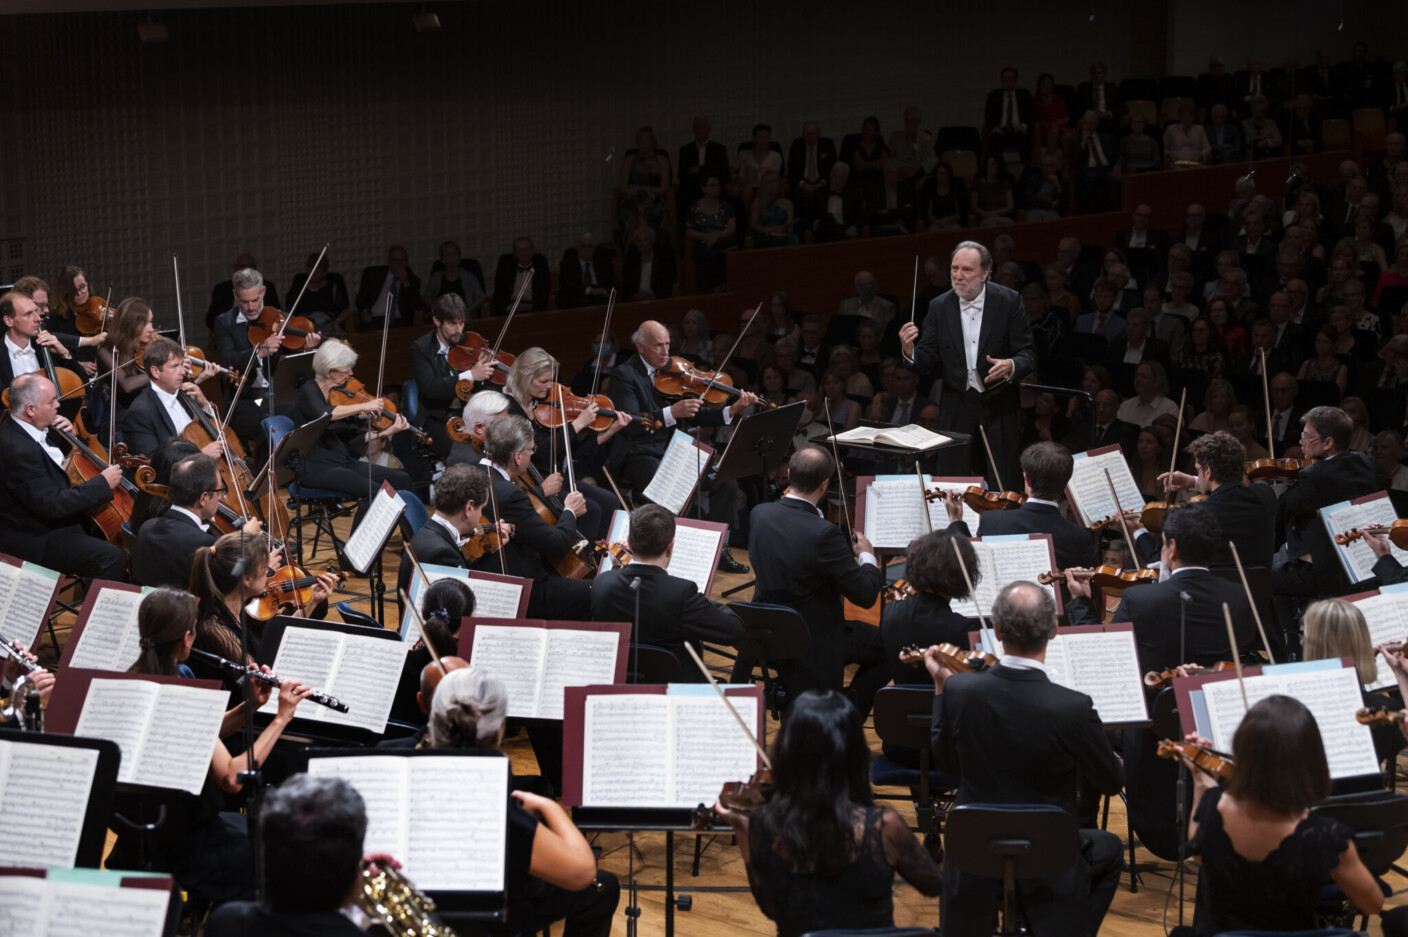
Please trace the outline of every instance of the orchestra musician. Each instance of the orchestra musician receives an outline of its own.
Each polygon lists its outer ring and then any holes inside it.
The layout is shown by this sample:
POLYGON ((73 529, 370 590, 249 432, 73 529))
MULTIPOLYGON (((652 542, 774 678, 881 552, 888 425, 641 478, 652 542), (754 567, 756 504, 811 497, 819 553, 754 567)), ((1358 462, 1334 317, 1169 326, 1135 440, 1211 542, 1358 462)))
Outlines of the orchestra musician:
POLYGON ((939 460, 950 465, 942 474, 963 475, 974 469, 996 487, 995 469, 1003 478, 1014 479, 1018 476, 1022 415, 1017 384, 1038 364, 1029 321, 1019 293, 990 281, 993 259, 987 248, 976 241, 963 241, 954 249, 950 261, 951 289, 931 302, 921 330, 913 321, 899 328, 904 359, 915 364, 921 375, 935 375, 942 385, 940 432, 955 431, 972 435, 966 454, 939 460), (978 436, 979 426, 985 427, 994 465, 987 465, 978 436))
MULTIPOLYGON (((925 664, 935 686, 931 738, 936 768, 959 776, 955 804, 1048 804, 1060 807, 1078 819, 1077 788, 1082 781, 1102 794, 1115 795, 1124 785, 1124 773, 1088 695, 1052 683, 1045 667, 1046 648, 1056 629, 1055 604, 1049 593, 1032 583, 1019 581, 1003 587, 994 603, 990 620, 1004 651, 998 664, 984 671, 955 674, 945 668, 932 646, 925 653, 925 664)), ((1082 854, 1071 872, 1053 878, 1022 881, 1021 892, 1027 918, 1034 933, 1096 935, 1116 890, 1124 861, 1119 836, 1102 830, 1081 828, 1082 854)), ((986 937, 993 933, 1001 881, 962 874, 946 863, 940 916, 945 937, 986 937)))
MULTIPOLYGON (((631 336, 637 352, 612 371, 611 386, 618 412, 641 414, 662 422, 667 430, 687 421, 699 428, 728 425, 758 399, 750 392, 744 390, 730 406, 720 408, 705 407, 698 398, 686 398, 670 403, 655 389, 655 374, 670 365, 670 337, 668 329, 657 321, 647 320, 631 336)), ((623 431, 624 445, 618 445, 616 451, 621 458, 620 478, 633 492, 632 496, 638 503, 644 499, 642 493, 654 476, 669 444, 671 432, 649 432, 639 424, 632 424, 623 431)), ((736 483, 711 484, 706 478, 699 483, 709 494, 709 508, 704 517, 715 522, 732 523, 736 483)), ((735 561, 726 546, 719 561, 719 570, 743 574, 749 567, 735 561)))
MULTIPOLYGON (((153 456, 161 444, 173 436, 180 436, 187 426, 196 419, 195 412, 198 408, 218 423, 219 416, 197 385, 189 380, 185 350, 177 342, 163 336, 156 336, 142 351, 142 366, 149 383, 131 401, 121 416, 123 439, 131 453, 153 456)), ((203 453, 215 459, 221 458, 224 450, 220 440, 213 440, 202 449, 203 453)))
MULTIPOLYGON (((92 336, 81 335, 75 310, 85 305, 90 299, 90 287, 84 271, 75 265, 64 265, 52 282, 52 290, 48 291, 48 309, 41 307, 44 327, 58 336, 67 344, 76 339, 79 344, 74 356, 88 371, 88 365, 93 366, 90 375, 97 373, 96 350, 107 342, 107 330, 101 329, 92 336)), ((24 278, 16 281, 15 287, 19 288, 24 278)), ((36 305, 40 305, 39 300, 35 298, 36 305)))
POLYGON ((716 804, 712 809, 733 829, 758 909, 776 923, 779 937, 794 937, 836 928, 849 933, 894 927, 893 884, 895 871, 923 895, 933 898, 942 891, 942 872, 894 809, 875 805, 870 783, 869 753, 859 711, 840 692, 811 690, 793 701, 772 749, 774 791, 770 799, 747 815, 716 804))
MULTIPOLYGON (((508 911, 503 933, 534 934, 565 918, 565 937, 607 937, 620 895, 619 882, 614 874, 598 869, 590 845, 557 801, 520 789, 510 777, 507 872, 508 911)), ((430 717, 426 748, 498 750, 502 744, 508 700, 504 683, 491 673, 471 667, 454 670, 442 679, 435 691, 430 717)))
POLYGON ((449 350, 462 342, 468 312, 464 301, 457 293, 446 293, 435 300, 429 312, 434 329, 411 343, 410 361, 420 403, 417 425, 428 433, 432 440, 432 448, 438 458, 446 459, 451 455, 452 443, 446 429, 446 421, 463 406, 455 390, 460 380, 471 380, 477 383, 487 380, 493 369, 493 361, 486 357, 468 370, 457 372, 451 369, 448 358, 449 350))
POLYGON ((968 647, 972 621, 950 608, 950 601, 968 597, 968 586, 953 547, 956 542, 975 586, 982 578, 976 554, 967 537, 951 525, 949 529, 934 531, 910 543, 906 554, 905 577, 916 593, 908 599, 886 601, 881 614, 880 631, 891 676, 895 685, 929 683, 929 677, 922 664, 906 664, 899 661, 900 649, 912 646, 923 648, 948 643, 960 648, 968 647))
POLYGON ((1408 579, 1408 567, 1404 567, 1392 553, 1393 544, 1386 534, 1365 532, 1364 537, 1365 541, 1370 547, 1376 558, 1373 569, 1375 577, 1379 586, 1394 584, 1408 579))
MULTIPOLYGON (((434 493, 434 511, 406 545, 420 563, 456 568, 469 568, 495 572, 500 569, 497 556, 487 551, 476 561, 468 561, 462 549, 463 545, 480 530, 483 523, 482 511, 488 501, 489 478, 485 470, 467 465, 455 465, 447 469, 436 481, 434 493)), ((408 589, 414 567, 410 559, 403 554, 398 580, 398 589, 408 589)), ((501 520, 496 526, 501 546, 511 540, 511 528, 501 520)))
MULTIPOLYGON (((830 453, 815 446, 804 446, 791 455, 788 467, 789 489, 779 501, 756 505, 751 514, 749 553, 756 575, 754 602, 785 605, 798 611, 809 626, 810 644, 797 660, 779 664, 778 670, 790 699, 809 689, 842 689, 845 666, 849 658, 863 656, 880 643, 876 629, 866 624, 848 625, 844 617, 843 598, 865 608, 875 603, 884 581, 868 537, 857 530, 850 543, 844 530, 825 519, 819 505, 824 500, 837 467, 830 453)), ((740 657, 733 682, 745 682, 753 663, 740 657)))
MULTIPOLYGON (((181 460, 172 467, 169 478, 170 506, 164 513, 150 519, 138 529, 135 574, 137 582, 147 587, 170 586, 176 588, 188 588, 190 581, 193 561, 197 552, 207 549, 217 541, 216 532, 211 523, 221 502, 224 486, 216 460, 203 453, 197 453, 181 460)), ((249 520, 243 528, 250 537, 260 534, 261 526, 259 520, 249 520)))
POLYGON ((73 336, 56 335, 44 329, 42 323, 43 312, 32 298, 15 289, 0 295, 0 322, 3 322, 5 355, 0 356, 0 390, 9 387, 16 377, 45 369, 41 353, 51 356, 55 366, 70 368, 86 379, 83 369, 76 364, 73 355, 78 343, 73 336))
POLYGON ((482 451, 488 425, 508 411, 509 399, 498 391, 486 389, 475 392, 466 402, 461 414, 465 432, 469 434, 472 442, 454 442, 446 465, 465 464, 487 468, 488 463, 482 451))
MULTIPOLYGON (((448 577, 432 582, 419 599, 424 632, 443 659, 457 652, 459 631, 463 618, 474 615, 475 595, 466 580, 448 577)), ((425 639, 407 651, 390 718, 413 725, 421 725, 421 731, 408 739, 385 740, 377 747, 415 747, 425 733, 425 725, 431 708, 435 686, 431 681, 435 668, 426 669, 434 660, 425 639)))
MULTIPOLYGON (((41 703, 46 706, 56 681, 55 674, 46 669, 40 668, 28 673, 27 677, 34 685, 35 690, 40 694, 41 703)), ((0 658, 0 697, 10 697, 14 683, 23 672, 18 664, 8 659, 0 658)), ((33 664, 38 662, 37 656, 23 646, 17 638, 10 645, 11 650, 20 657, 33 664)), ((0 715, 0 728, 10 728, 13 724, 0 715)))
POLYGON ((485 455, 490 458, 490 474, 494 493, 490 505, 497 517, 511 524, 515 534, 503 553, 509 574, 532 579, 534 583, 527 608, 527 617, 554 620, 590 621, 590 581, 553 575, 550 571, 581 539, 577 526, 578 520, 585 511, 585 500, 580 491, 571 492, 563 500, 564 507, 555 524, 550 524, 536 511, 528 493, 516 483, 524 473, 532 457, 535 443, 532 427, 524 417, 505 415, 491 423, 486 434, 485 455))
MULTIPOLYGON (((156 827, 157 855, 165 857, 161 870, 171 873, 182 889, 218 902, 252 898, 254 890, 254 872, 245 814, 224 811, 224 794, 238 794, 245 786, 240 775, 251 767, 247 751, 233 757, 223 741, 216 741, 204 787, 195 802, 183 796, 163 805, 168 820, 156 827)), ((163 587, 143 598, 138 613, 141 654, 128 672, 140 674, 194 677, 186 662, 196 641, 197 598, 184 591, 163 587)), ((300 702, 314 690, 291 678, 278 687, 278 712, 254 741, 254 756, 260 764, 266 762, 274 746, 290 722, 300 702)), ((139 844, 120 834, 106 865, 110 868, 142 868, 141 859, 152 855, 146 832, 130 838, 144 838, 139 844)), ((226 712, 220 731, 221 739, 238 733, 246 720, 245 705, 262 706, 270 697, 273 686, 249 681, 250 698, 226 712)))
POLYGON ((634 643, 663 647, 681 661, 683 682, 702 680, 683 645, 687 641, 697 646, 703 641, 731 647, 743 633, 743 624, 733 610, 702 595, 694 581, 669 574, 668 569, 675 548, 676 522, 673 513, 658 505, 646 504, 630 512, 628 545, 631 555, 631 563, 597 575, 591 592, 592 614, 595 621, 636 621, 634 643), (638 597, 631 583, 638 582, 638 597))
POLYGON ((121 466, 111 465, 79 486, 72 485, 64 469, 65 453, 49 431, 51 427, 70 434, 73 425, 59 414, 56 388, 41 372, 19 376, 10 387, 9 418, 0 423, 0 499, 0 551, 76 577, 125 581, 128 555, 120 548, 87 532, 82 525, 87 512, 110 501, 123 476, 121 466))
POLYGON ((351 380, 359 354, 342 340, 331 340, 320 345, 313 358, 314 381, 306 382, 299 388, 291 416, 295 425, 302 426, 326 414, 332 417, 305 458, 304 469, 306 479, 317 482, 315 486, 361 500, 353 522, 354 530, 368 506, 368 492, 387 481, 397 490, 410 490, 414 486, 410 475, 403 470, 369 462, 371 444, 379 439, 386 439, 410 427, 404 416, 398 414, 391 426, 383 430, 370 430, 359 418, 364 414, 381 414, 386 402, 379 397, 364 403, 334 404, 329 402, 330 392, 351 380))

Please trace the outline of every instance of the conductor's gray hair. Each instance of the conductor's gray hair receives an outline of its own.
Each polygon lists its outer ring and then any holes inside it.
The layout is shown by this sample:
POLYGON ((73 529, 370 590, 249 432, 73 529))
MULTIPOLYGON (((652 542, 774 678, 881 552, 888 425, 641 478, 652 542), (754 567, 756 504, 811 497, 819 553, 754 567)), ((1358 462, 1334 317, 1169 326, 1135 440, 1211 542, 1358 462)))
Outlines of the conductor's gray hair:
POLYGON ((991 271, 993 264, 992 255, 986 246, 976 241, 961 241, 954 249, 950 257, 950 264, 959 252, 971 248, 979 253, 981 269, 986 272, 991 271))

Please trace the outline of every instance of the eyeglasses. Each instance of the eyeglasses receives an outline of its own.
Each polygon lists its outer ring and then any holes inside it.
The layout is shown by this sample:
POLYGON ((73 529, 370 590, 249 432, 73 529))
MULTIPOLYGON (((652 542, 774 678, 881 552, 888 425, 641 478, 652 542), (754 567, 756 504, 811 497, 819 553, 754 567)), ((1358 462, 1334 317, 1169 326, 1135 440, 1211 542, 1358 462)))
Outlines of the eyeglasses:
POLYGON ((1322 436, 1311 436, 1303 431, 1299 439, 1303 442, 1313 442, 1325 438, 1322 436))
POLYGON ((229 490, 228 486, 223 486, 217 489, 208 489, 203 493, 213 493, 222 496, 230 491, 229 490))

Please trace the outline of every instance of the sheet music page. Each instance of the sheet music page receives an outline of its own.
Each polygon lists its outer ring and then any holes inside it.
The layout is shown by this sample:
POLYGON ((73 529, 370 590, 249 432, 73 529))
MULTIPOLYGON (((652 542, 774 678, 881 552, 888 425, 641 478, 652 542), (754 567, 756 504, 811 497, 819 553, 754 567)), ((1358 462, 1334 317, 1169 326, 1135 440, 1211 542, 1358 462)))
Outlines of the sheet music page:
MULTIPOLYGON (((294 626, 285 628, 275 660, 271 669, 282 678, 298 680, 306 685, 337 695, 330 687, 343 649, 343 633, 294 626)), ((258 711, 275 715, 278 707, 278 695, 276 690, 258 711)), ((319 714, 303 711, 305 704, 299 704, 299 717, 312 719, 325 718, 319 714)), ((308 708, 322 710, 334 716, 331 710, 311 704, 308 708)), ((352 715, 350 701, 348 715, 352 715)))
POLYGON ((159 685, 134 782, 155 787, 181 789, 198 796, 204 784, 229 697, 225 690, 172 685, 159 685))
MULTIPOLYGON (((0 583, 0 595, 9 593, 8 605, 0 615, 0 635, 8 642, 18 639, 27 648, 32 646, 40 633, 61 577, 59 573, 27 561, 17 572, 13 592, 0 583)), ((6 564, 0 564, 9 569, 16 569, 6 564)))
MULTIPOLYGON (((1405 603, 1408 599, 1408 594, 1398 593, 1380 593, 1379 595, 1357 600, 1353 603, 1365 618, 1371 645, 1375 647, 1384 643, 1403 643, 1408 635, 1408 620, 1405 616, 1405 603)), ((1374 689, 1396 686, 1396 679, 1382 655, 1375 653, 1374 658, 1377 671, 1376 679, 1367 689, 1374 689)))
MULTIPOLYGON (((964 492, 971 485, 981 485, 981 480, 964 480, 950 481, 926 478, 927 488, 931 491, 953 491, 964 492)), ((935 531, 946 530, 950 525, 947 512, 942 502, 937 501, 927 504, 932 526, 935 531)), ((971 533, 975 536, 982 516, 965 503, 962 512, 962 518, 971 533)))
POLYGON ((0 879, 0 934, 11 935, 36 935, 44 933, 42 922, 49 885, 46 880, 26 875, 2 875, 0 879))
MULTIPOLYGON (((1049 541, 1042 539, 973 541, 972 545, 978 557, 981 576, 975 587, 977 598, 981 603, 984 617, 988 617, 1000 589, 1013 582, 1026 580, 1036 584, 1039 575, 1050 570, 1051 564, 1049 541)), ((976 618, 977 612, 972 600, 966 598, 953 600, 950 607, 961 615, 976 618)), ((1055 597, 1055 585, 1049 584, 1038 586, 1055 597)))
POLYGON ((424 757, 405 759, 410 767, 408 797, 408 847, 405 863, 407 875, 423 890, 504 891, 509 765, 507 757, 424 757))
POLYGON ((1106 724, 1142 722, 1149 720, 1133 631, 1116 631, 1105 633, 1073 634, 1061 636, 1058 640, 1062 643, 1071 681, 1068 686, 1090 696, 1101 719, 1106 724))
POLYGON ((357 572, 365 574, 389 535, 391 530, 405 509, 405 503, 400 494, 393 496, 381 488, 373 499, 361 522, 345 543, 344 556, 357 572))
POLYGON ((105 937, 162 937, 171 891, 146 888, 125 888, 62 882, 47 882, 49 895, 46 904, 47 927, 38 932, 46 937, 90 937, 99 933, 105 937))
POLYGON ((885 428, 875 437, 876 441, 895 446, 920 451, 936 447, 950 441, 950 437, 935 433, 913 423, 902 427, 885 428))
POLYGON ((1119 499, 1120 506, 1130 511, 1143 508, 1144 499, 1133 478, 1128 465, 1121 451, 1117 450, 1097 455, 1075 457, 1072 477, 1068 485, 1071 499, 1083 525, 1088 526, 1092 521, 1103 519, 1116 514, 1116 506, 1105 477, 1105 469, 1108 469, 1119 499))
MULTIPOLYGON (((7 644, 17 639, 23 640, 23 635, 18 633, 20 629, 10 623, 8 619, 8 608, 20 574, 20 567, 14 566, 7 562, 0 562, 0 636, 7 644)), ((24 646, 32 647, 32 641, 24 646)))
POLYGON ((646 807, 670 807, 671 753, 673 722, 667 696, 648 694, 588 696, 585 703, 582 775, 582 802, 584 806, 646 807))
POLYGON ((470 663, 495 675, 504 682, 508 698, 507 715, 511 718, 533 718, 539 714, 543 670, 547 644, 547 629, 522 626, 477 624, 470 663))
POLYGON ((130 668, 137 658, 139 635, 137 615, 144 593, 110 588, 100 588, 87 620, 69 662, 72 667, 124 672, 130 668))
MULTIPOLYGON (((419 568, 423 575, 412 575, 407 590, 411 601, 419 608, 424 590, 437 581, 447 578, 456 578, 468 581, 469 570, 462 568, 420 563, 419 568)), ((402 639, 408 646, 412 646, 421 639, 420 627, 410 609, 404 609, 401 630, 402 639)))
POLYGON ((344 644, 331 685, 313 685, 335 697, 348 706, 348 713, 341 713, 308 701, 300 703, 297 712, 301 718, 316 718, 325 722, 361 728, 376 734, 384 733, 409 646, 403 642, 344 634, 344 644))
POLYGON ((475 597, 475 606, 474 617, 479 618, 514 619, 519 617, 519 609, 524 587, 519 583, 509 583, 469 576, 468 583, 475 597))
MULTIPOLYGON (((865 532, 875 547, 883 549, 906 549, 911 541, 928 533, 921 504, 928 508, 927 503, 921 501, 921 490, 916 477, 908 480, 876 480, 866 489, 865 532)), ((939 505, 943 517, 943 527, 947 527, 947 516, 939 505)))
POLYGON ((673 552, 666 571, 672 575, 693 581, 702 595, 708 596, 716 566, 716 554, 723 531, 677 525, 673 552))
POLYGON ((74 865, 99 754, 95 749, 6 741, 0 741, 0 865, 32 867, 53 866, 71 869, 74 865))
MULTIPOLYGON (((309 758, 307 773, 315 777, 338 777, 356 789, 365 802, 368 823, 363 846, 363 854, 384 853, 406 865, 409 857, 408 815, 410 802, 417 798, 408 796, 411 759, 400 756, 356 755, 358 756, 309 758)), ((433 809, 439 810, 444 804, 436 802, 433 809)))
POLYGON ((853 429, 827 437, 827 441, 834 440, 838 442, 874 442, 877 436, 884 432, 885 428, 864 426, 859 426, 853 429))
POLYGON ((642 493, 647 499, 666 508, 677 515, 683 510, 700 476, 709 468, 711 456, 694 445, 693 438, 676 428, 654 476, 642 493))
POLYGON ((542 682, 537 714, 538 718, 563 719, 564 699, 564 686, 614 685, 620 637, 618 633, 563 629, 545 629, 547 635, 542 682))
MULTIPOLYGON (((1390 498, 1384 497, 1358 504, 1349 504, 1337 509, 1325 508, 1321 510, 1321 515, 1332 541, 1337 534, 1368 527, 1391 526, 1397 517, 1390 498)), ((1336 552, 1351 581, 1356 583, 1373 577, 1373 566, 1376 558, 1368 544, 1362 537, 1347 545, 1335 544, 1336 552)), ((1390 540, 1391 553, 1401 564, 1408 565, 1408 552, 1392 545, 1390 540)))
MULTIPOLYGON (((748 780, 757 769, 757 752, 722 701, 712 693, 709 697, 698 696, 669 697, 674 727, 671 804, 692 809, 701 803, 713 805, 725 783, 748 780)), ((757 724, 758 702, 751 697, 731 697, 730 700, 750 727, 757 724)))
POLYGON ((136 680, 94 679, 90 683, 73 735, 111 740, 117 744, 121 753, 118 780, 124 783, 136 783, 143 746, 159 689, 157 684, 136 680))

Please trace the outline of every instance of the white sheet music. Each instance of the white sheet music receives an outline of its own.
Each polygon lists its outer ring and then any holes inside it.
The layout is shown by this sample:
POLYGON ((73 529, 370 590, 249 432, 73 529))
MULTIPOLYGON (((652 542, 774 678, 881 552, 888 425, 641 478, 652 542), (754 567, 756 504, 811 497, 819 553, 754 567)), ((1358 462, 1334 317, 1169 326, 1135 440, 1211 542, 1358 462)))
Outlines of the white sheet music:
POLYGON ((113 887, 14 875, 0 876, 0 934, 30 937, 88 937, 97 933, 109 937, 162 937, 171 893, 168 889, 132 888, 116 887, 121 873, 96 873, 113 879, 113 887))
POLYGON ((1071 634, 1060 636, 1055 640, 1064 646, 1065 679, 1059 682, 1090 696, 1101 719, 1105 724, 1143 722, 1149 719, 1133 631, 1117 631, 1105 633, 1071 634))
MULTIPOLYGON (((757 752, 717 696, 658 694, 588 695, 585 708, 582 775, 582 803, 586 806, 692 808, 701 803, 713 803, 724 783, 749 779, 757 768, 757 752)), ((756 725, 761 702, 757 697, 729 697, 749 726, 756 725)))
MULTIPOLYGON (((296 712, 297 718, 361 728, 376 734, 384 733, 404 660, 410 646, 405 642, 306 627, 292 626, 285 628, 272 670, 282 678, 296 680, 332 695, 348 706, 348 712, 342 713, 307 701, 301 702, 296 712)), ((273 714, 278 709, 276 692, 259 711, 273 714)))
MULTIPOLYGON (((976 596, 982 607, 984 617, 990 616, 992 606, 1001 589, 1012 582, 1029 581, 1036 585, 1038 576, 1052 569, 1050 541, 1043 539, 1028 539, 1024 536, 1015 539, 998 538, 971 541, 978 559, 981 576, 975 587, 976 596)), ((971 599, 954 599, 950 606, 953 610, 964 616, 977 618, 977 609, 971 599)), ((1040 585, 1045 590, 1055 598, 1055 585, 1040 585)))
MULTIPOLYGON (((727 533, 727 525, 718 525, 718 529, 677 525, 674 548, 667 570, 671 575, 691 580, 703 595, 708 595, 711 589, 720 539, 727 533)), ((614 512, 607 540, 611 543, 627 543, 629 534, 629 517, 625 511, 619 509, 614 512)), ((609 555, 604 555, 601 564, 602 571, 614 568, 616 564, 609 555)))
POLYGON ((513 624, 480 624, 476 624, 471 664, 494 674, 504 681, 508 699, 508 716, 515 718, 563 719, 563 691, 566 686, 607 685, 614 683, 619 646, 618 633, 568 629, 553 629, 513 624))
POLYGON ((50 866, 68 868, 74 865, 99 754, 93 749, 0 740, 0 866, 46 867, 50 866))
MULTIPOLYGON (((1295 697, 1311 711, 1319 728, 1332 779, 1377 774, 1379 767, 1369 727, 1358 723, 1353 714, 1364 705, 1356 671, 1352 667, 1296 673, 1264 675, 1245 678, 1247 701, 1251 706, 1268 696, 1280 694, 1295 697)), ((1237 679, 1203 683, 1202 690, 1210 723, 1210 739, 1217 750, 1230 752, 1234 733, 1246 713, 1237 679)))
POLYGON ((74 735, 109 739, 117 743, 122 753, 118 778, 121 782, 200 793, 208 770, 229 696, 225 691, 133 680, 92 679, 74 735))
POLYGON ((417 757, 361 755, 310 759, 309 775, 340 777, 357 789, 366 803, 368 828, 363 847, 365 852, 384 852, 401 861, 405 874, 423 890, 504 891, 509 765, 507 757, 417 757))
POLYGON ((480 625, 476 626, 470 663, 496 676, 504 682, 508 700, 507 715, 511 718, 534 718, 539 710, 542 683, 542 663, 548 638, 546 629, 506 625, 480 625))
POLYGON ((563 629, 549 629, 545 648, 537 716, 546 719, 563 719, 564 698, 563 689, 568 686, 610 685, 615 683, 616 663, 619 650, 619 634, 614 631, 594 631, 563 629))
MULTIPOLYGON (((883 549, 906 549, 910 542, 926 535, 931 528, 936 531, 947 529, 949 522, 947 512, 941 501, 932 502, 922 501, 918 476, 911 478, 885 476, 876 479, 866 490, 865 532, 875 547, 883 549), (929 516, 929 526, 924 521, 925 510, 929 516)), ((924 490, 962 491, 977 481, 954 481, 934 482, 926 475, 924 490)), ((980 515, 965 504, 962 517, 968 525, 970 533, 976 533, 980 515)))
POLYGON ((1095 455, 1077 454, 1074 460, 1073 473, 1068 486, 1071 502, 1083 525, 1089 526, 1092 522, 1112 516, 1117 512, 1105 474, 1107 468, 1119 498, 1119 505, 1127 510, 1141 510, 1145 501, 1120 450, 1095 455))
POLYGON ((524 586, 516 582, 504 582, 477 577, 471 574, 468 578, 468 583, 475 597, 475 617, 482 618, 513 619, 518 617, 524 586))
POLYGON ((644 496, 652 502, 663 506, 677 515, 682 512, 699 479, 710 465, 711 454, 695 446, 690 436, 676 429, 654 476, 643 492, 644 496))
MULTIPOLYGON (((1365 618, 1371 645, 1375 647, 1384 643, 1404 643, 1408 636, 1408 590, 1384 589, 1377 595, 1357 600, 1353 603, 1365 618)), ((1376 679, 1367 689, 1374 689, 1396 686, 1396 679, 1382 655, 1374 654, 1377 671, 1376 679)))
MULTIPOLYGON (((1322 508, 1319 513, 1332 541, 1337 534, 1369 527, 1390 527, 1397 518, 1392 502, 1386 495, 1356 505, 1346 502, 1322 508)), ((1347 545, 1336 544, 1335 549, 1342 566, 1351 582, 1358 582, 1371 578, 1376 557, 1365 540, 1360 538, 1347 545)), ((1402 564, 1408 565, 1408 553, 1390 543, 1392 555, 1402 564)))
POLYGON ((33 646, 43 625, 61 578, 59 573, 26 561, 22 567, 11 566, 7 563, 0 563, 0 638, 7 644, 18 639, 25 648, 33 646))
POLYGON ((137 661, 140 637, 137 616, 139 607, 145 595, 153 590, 145 588, 139 592, 110 588, 99 588, 89 615, 68 665, 72 667, 125 672, 137 661))
POLYGON ((393 496, 384 488, 377 492, 360 523, 346 542, 343 555, 358 573, 366 573, 387 539, 392 529, 405 509, 405 503, 399 492, 393 496))

